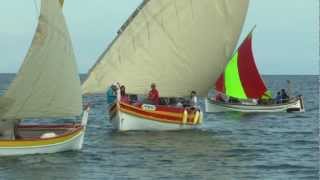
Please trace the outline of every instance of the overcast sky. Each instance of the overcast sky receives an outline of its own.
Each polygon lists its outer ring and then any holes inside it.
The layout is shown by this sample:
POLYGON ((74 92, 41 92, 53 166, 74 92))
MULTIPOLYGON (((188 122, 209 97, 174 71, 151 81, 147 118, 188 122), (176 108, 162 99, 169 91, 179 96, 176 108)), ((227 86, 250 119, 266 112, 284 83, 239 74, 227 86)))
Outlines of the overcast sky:
MULTIPOLYGON (((241 41, 255 24, 257 25, 254 35, 253 45, 257 64, 259 69, 262 74, 318 74, 319 70, 319 4, 318 0, 251 0, 250 6, 242 36, 241 41)), ((118 29, 121 25, 140 3, 143 0, 65 0, 64 11, 72 38, 75 51, 80 72, 85 73, 94 63, 114 37, 118 29)), ((37 22, 38 10, 35 5, 34 0, 12 0, 1 2, 0 11, 0 73, 9 72, 17 72, 30 45, 37 22)), ((39 0, 37 0, 38 7, 39 9, 39 0)))

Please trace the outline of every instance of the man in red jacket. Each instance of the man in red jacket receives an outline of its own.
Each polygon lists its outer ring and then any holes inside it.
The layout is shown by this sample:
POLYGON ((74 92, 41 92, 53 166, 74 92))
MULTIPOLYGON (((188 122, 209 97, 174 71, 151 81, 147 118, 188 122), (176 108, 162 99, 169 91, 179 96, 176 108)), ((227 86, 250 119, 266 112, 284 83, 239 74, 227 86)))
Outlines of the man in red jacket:
POLYGON ((159 105, 160 100, 159 95, 159 93, 157 89, 156 90, 156 86, 155 83, 152 83, 151 86, 151 90, 149 91, 148 100, 154 104, 155 105, 159 105))

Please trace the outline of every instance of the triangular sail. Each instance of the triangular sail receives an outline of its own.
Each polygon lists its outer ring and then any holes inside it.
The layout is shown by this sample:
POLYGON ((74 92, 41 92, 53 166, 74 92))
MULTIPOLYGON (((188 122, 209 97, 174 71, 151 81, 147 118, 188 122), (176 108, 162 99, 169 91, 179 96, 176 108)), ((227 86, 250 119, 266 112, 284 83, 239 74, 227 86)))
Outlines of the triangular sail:
POLYGON ((10 86, 4 97, 11 100, 11 107, 3 112, 0 118, 11 120, 29 118, 47 118, 76 116, 81 114, 82 105, 80 81, 75 60, 75 56, 73 50, 70 37, 62 11, 61 1, 55 0, 42 0, 41 5, 41 11, 38 26, 30 48, 17 76, 10 86))
POLYGON ((103 93, 114 81, 126 85, 128 93, 140 94, 144 94, 148 92, 151 83, 156 83, 161 96, 188 96, 193 89, 200 95, 206 95, 210 88, 210 84, 214 82, 223 70, 237 43, 245 18, 248 6, 249 0, 145 0, 141 6, 134 13, 119 31, 117 38, 110 45, 90 71, 88 77, 83 85, 83 93, 103 93), (212 73, 212 67, 214 67, 214 73, 212 73))
POLYGON ((235 53, 226 67, 224 72, 216 82, 216 90, 224 93, 228 96, 235 97, 241 99, 253 99, 251 98, 257 99, 261 98, 267 91, 267 89, 260 75, 256 66, 252 50, 252 31, 240 46, 237 52, 235 53))

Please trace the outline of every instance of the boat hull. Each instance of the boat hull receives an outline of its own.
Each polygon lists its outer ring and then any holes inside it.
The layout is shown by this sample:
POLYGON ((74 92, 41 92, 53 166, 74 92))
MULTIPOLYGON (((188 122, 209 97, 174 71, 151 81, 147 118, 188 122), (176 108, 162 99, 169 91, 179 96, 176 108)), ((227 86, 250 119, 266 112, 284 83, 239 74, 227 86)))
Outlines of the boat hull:
POLYGON ((21 125, 16 127, 17 134, 18 134, 15 140, 0 140, 0 156, 16 156, 20 155, 43 154, 54 153, 73 150, 78 150, 82 149, 88 117, 89 109, 84 111, 82 119, 81 124, 77 124, 51 125, 21 125), (44 136, 47 135, 47 137, 44 136))
POLYGON ((229 112, 232 111, 238 112, 257 113, 262 112, 260 113, 267 112, 303 112, 305 111, 302 97, 297 97, 288 103, 284 104, 263 105, 252 105, 236 104, 232 104, 221 102, 219 102, 208 99, 205 100, 205 111, 208 113, 229 112))
POLYGON ((82 147, 85 131, 82 127, 80 129, 67 136, 47 139, 29 140, 18 140, 0 141, 0 156, 13 156, 22 155, 39 154, 43 154, 60 152, 72 150, 80 150, 82 147))
POLYGON ((150 111, 143 110, 139 108, 128 105, 128 104, 121 103, 110 108, 109 112, 110 116, 110 121, 112 125, 116 130, 121 131, 170 131, 190 129, 196 128, 198 126, 202 123, 202 113, 197 116, 195 115, 188 115, 188 118, 183 121, 184 111, 180 112, 176 112, 150 111))

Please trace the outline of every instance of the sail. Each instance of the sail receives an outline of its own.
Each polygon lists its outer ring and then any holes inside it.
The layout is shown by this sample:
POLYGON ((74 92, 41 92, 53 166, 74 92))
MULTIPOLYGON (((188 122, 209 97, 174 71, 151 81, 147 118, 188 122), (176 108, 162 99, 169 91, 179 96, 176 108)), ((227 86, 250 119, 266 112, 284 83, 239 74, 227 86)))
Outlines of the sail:
POLYGON ((82 106, 80 80, 78 74, 72 45, 70 37, 64 18, 61 5, 58 0, 42 0, 41 9, 38 26, 31 45, 23 63, 15 79, 4 96, 4 98, 12 100, 11 105, 4 114, 0 115, 4 119, 45 118, 63 117, 76 116, 81 114, 82 106))
POLYGON ((156 83, 161 96, 188 96, 192 90, 196 91, 199 95, 206 95, 209 89, 223 70, 235 47, 239 37, 245 18, 248 6, 249 0, 146 0, 138 8, 124 25, 120 29, 116 38, 101 56, 89 72, 87 78, 82 87, 84 93, 103 93, 114 82, 118 82, 126 86, 128 93, 139 94, 147 94, 151 83, 156 83), (212 74, 212 67, 215 68, 212 74))
POLYGON ((4 97, 0 97, 0 120, 3 114, 4 115, 11 107, 14 101, 15 100, 4 97))
POLYGON ((252 31, 240 46, 238 50, 233 56, 227 66, 224 72, 216 82, 216 90, 224 93, 228 96, 235 97, 241 99, 249 99, 251 98, 258 99, 267 94, 268 94, 267 89, 262 79, 256 66, 255 61, 252 50, 252 31))

